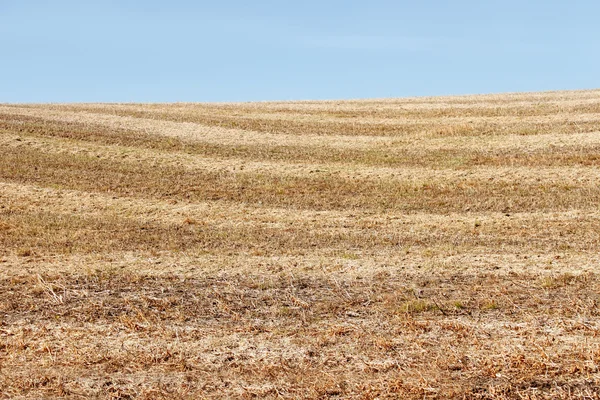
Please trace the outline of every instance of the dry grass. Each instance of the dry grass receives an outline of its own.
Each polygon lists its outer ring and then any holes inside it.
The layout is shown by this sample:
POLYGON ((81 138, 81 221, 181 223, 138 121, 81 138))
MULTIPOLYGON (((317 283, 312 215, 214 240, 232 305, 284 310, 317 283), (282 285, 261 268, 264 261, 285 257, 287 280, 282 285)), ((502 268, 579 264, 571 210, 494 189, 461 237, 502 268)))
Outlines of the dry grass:
POLYGON ((599 252, 600 244, 600 91, 330 102, 281 102, 241 104, 0 105, 0 398, 279 398, 530 398, 600 398, 599 252))

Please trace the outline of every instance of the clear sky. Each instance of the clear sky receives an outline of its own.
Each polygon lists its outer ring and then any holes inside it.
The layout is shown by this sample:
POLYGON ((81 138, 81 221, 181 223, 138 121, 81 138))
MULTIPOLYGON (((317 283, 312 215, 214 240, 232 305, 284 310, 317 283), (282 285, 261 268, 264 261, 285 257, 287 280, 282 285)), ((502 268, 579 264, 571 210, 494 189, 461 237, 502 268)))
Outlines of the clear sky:
POLYGON ((596 0, 489 0, 419 1, 351 0, 255 1, 219 0, 0 0, 0 102, 128 102, 227 101, 364 98, 594 88, 600 87, 600 2, 596 0))

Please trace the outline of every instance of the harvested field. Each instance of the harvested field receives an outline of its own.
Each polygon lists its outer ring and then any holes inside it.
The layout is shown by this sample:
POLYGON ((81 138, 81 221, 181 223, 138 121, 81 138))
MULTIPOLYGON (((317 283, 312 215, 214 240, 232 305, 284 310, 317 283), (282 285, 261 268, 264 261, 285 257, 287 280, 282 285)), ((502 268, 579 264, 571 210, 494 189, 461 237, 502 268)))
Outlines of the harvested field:
POLYGON ((414 398, 501 399, 600 398, 600 90, 402 99, 206 104, 108 104, 0 105, 0 398, 196 399, 201 398, 414 398))

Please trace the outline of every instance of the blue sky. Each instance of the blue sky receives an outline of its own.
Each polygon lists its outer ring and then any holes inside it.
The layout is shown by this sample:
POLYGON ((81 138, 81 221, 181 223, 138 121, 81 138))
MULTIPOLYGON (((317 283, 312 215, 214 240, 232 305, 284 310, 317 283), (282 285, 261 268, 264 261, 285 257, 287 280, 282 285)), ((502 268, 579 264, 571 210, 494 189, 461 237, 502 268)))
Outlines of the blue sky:
POLYGON ((593 88, 600 88, 600 26, 597 22, 600 6, 599 1, 515 1, 391 1, 315 0, 293 1, 89 0, 0 0, 0 102, 126 102, 231 101, 368 98, 593 88))

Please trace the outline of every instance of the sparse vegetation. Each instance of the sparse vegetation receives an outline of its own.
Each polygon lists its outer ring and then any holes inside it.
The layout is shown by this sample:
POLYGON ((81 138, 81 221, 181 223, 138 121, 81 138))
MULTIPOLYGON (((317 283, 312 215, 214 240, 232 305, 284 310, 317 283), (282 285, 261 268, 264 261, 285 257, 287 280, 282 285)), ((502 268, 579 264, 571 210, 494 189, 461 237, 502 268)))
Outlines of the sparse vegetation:
POLYGON ((484 399, 600 398, 600 277, 596 268, 600 265, 600 90, 484 96, 327 102, 283 102, 240 104, 168 104, 0 105, 0 398, 194 399, 199 398, 429 398, 484 399))

